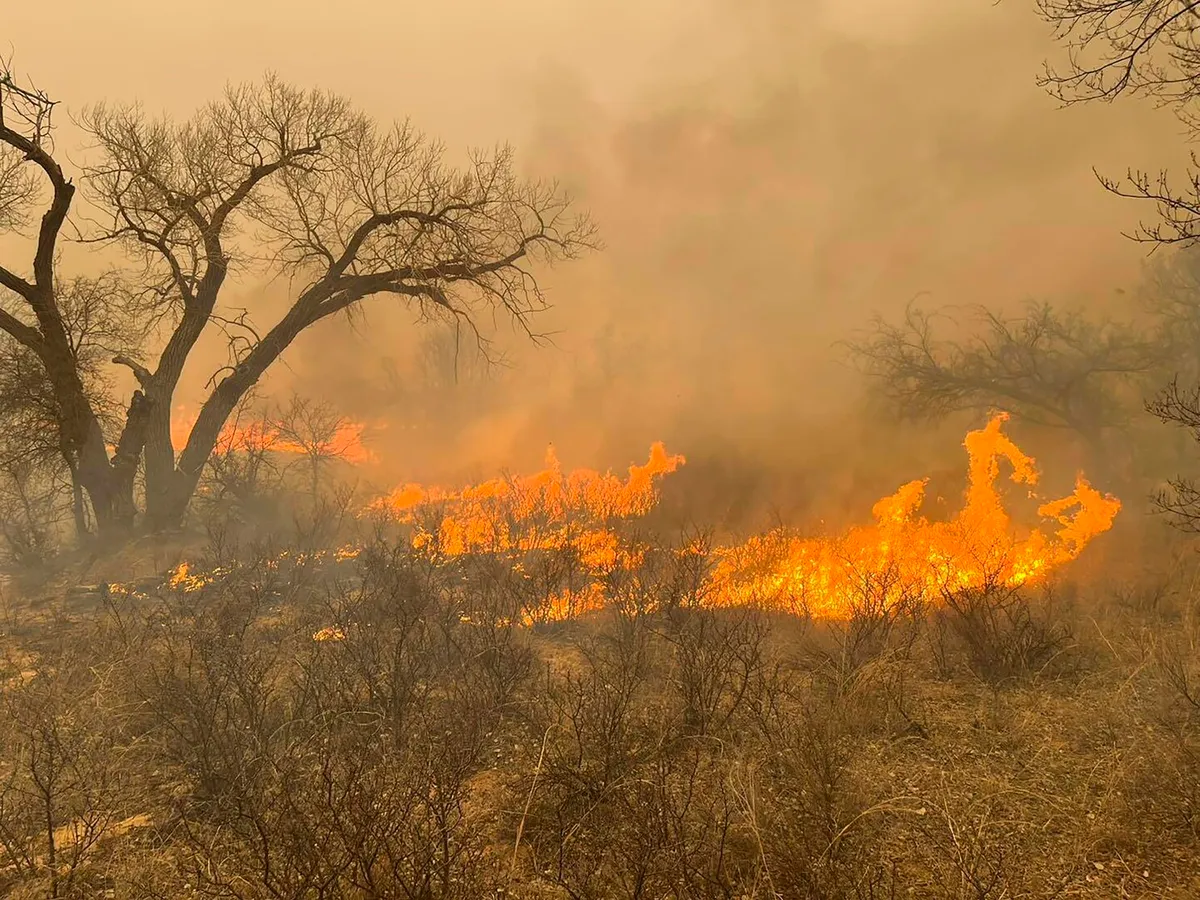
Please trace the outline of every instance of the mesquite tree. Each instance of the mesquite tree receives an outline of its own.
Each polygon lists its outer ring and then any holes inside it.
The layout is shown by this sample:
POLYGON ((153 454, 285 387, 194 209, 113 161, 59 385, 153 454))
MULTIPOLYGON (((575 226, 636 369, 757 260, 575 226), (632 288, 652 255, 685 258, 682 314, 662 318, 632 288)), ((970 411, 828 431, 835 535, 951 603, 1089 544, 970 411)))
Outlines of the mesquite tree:
POLYGON ((555 185, 524 180, 516 173, 509 148, 473 155, 461 170, 445 164, 443 149, 406 124, 383 127, 331 93, 297 90, 270 76, 258 85, 234 87, 185 121, 149 117, 137 106, 94 105, 79 118, 91 146, 79 176, 87 215, 74 224, 81 238, 120 250, 126 257, 124 303, 105 297, 94 306, 103 317, 135 319, 145 337, 115 348, 109 363, 129 368, 138 384, 116 425, 108 428, 67 317, 57 270, 77 192, 51 142, 54 102, 42 91, 18 85, 6 68, 0 76, 0 228, 32 239, 32 265, 0 265, 0 328, 36 358, 44 372, 63 457, 90 502, 100 531, 125 529, 135 520, 134 477, 144 472, 146 522, 155 529, 179 523, 226 420, 242 398, 303 330, 378 296, 391 296, 427 314, 453 317, 469 328, 485 309, 505 311, 521 325, 546 304, 531 267, 575 255, 591 245, 592 228, 555 185), (201 336, 216 329, 227 339, 229 363, 217 372, 183 448, 172 446, 169 415, 182 372, 201 336), (272 324, 258 321, 253 310, 232 311, 222 300, 234 269, 243 277, 291 285, 288 305, 272 324))
MULTIPOLYGON (((1048 66, 1041 83, 1065 103, 1112 101, 1124 95, 1147 98, 1174 111, 1191 139, 1200 136, 1196 102, 1200 95, 1200 4, 1194 0, 1037 0, 1041 16, 1052 25, 1069 54, 1064 65, 1048 66)), ((1187 173, 1129 171, 1123 179, 1099 176, 1104 187, 1113 193, 1152 204, 1157 214, 1130 237, 1157 247, 1171 244, 1185 250, 1200 242, 1200 156, 1193 152, 1187 173)), ((1146 407, 1163 421, 1195 431, 1200 418, 1200 391, 1179 383, 1179 378, 1193 380, 1200 354, 1193 344, 1176 377, 1146 407)), ((1200 495, 1195 484, 1182 476, 1172 482, 1173 490, 1159 496, 1159 505, 1191 529, 1200 521, 1200 495)), ((1187 328, 1172 335, 1176 344, 1192 336, 1187 328)), ((1171 319, 1177 315, 1180 307, 1161 309, 1171 319)), ((1187 297, 1183 309, 1195 304, 1187 297)))
POLYGON ((1035 425, 1073 430, 1096 455, 1104 456, 1106 433, 1126 427, 1138 402, 1138 385, 1154 372, 1165 346, 1156 334, 1140 332, 1126 324, 1056 309, 1048 304, 1029 304, 1021 315, 1003 315, 984 307, 948 308, 931 312, 910 305, 901 324, 876 317, 872 329, 848 347, 853 357, 890 408, 903 417, 921 420, 964 410, 984 412, 1000 407, 1035 425))

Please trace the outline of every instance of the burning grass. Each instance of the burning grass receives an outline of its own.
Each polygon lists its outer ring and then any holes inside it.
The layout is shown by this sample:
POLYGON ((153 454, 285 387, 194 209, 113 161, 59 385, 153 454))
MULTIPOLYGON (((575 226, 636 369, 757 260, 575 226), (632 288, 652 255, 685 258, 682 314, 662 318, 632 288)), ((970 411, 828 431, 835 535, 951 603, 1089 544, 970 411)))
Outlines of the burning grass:
MULTIPOLYGON (((709 607, 758 606, 826 619, 851 617, 865 595, 883 611, 964 596, 996 584, 1008 588, 1041 582, 1077 557, 1094 537, 1110 529, 1122 505, 1114 496, 1101 494, 1080 474, 1071 496, 1038 502, 1039 525, 1022 527, 1006 510, 998 483, 1002 462, 1009 466, 1011 481, 1035 497, 1037 465, 1002 432, 1007 416, 1001 413, 963 440, 968 456, 968 485, 961 510, 948 521, 932 521, 921 515, 927 480, 912 480, 873 505, 873 522, 834 536, 806 537, 793 528, 780 528, 738 543, 710 546, 706 540, 690 539, 670 552, 692 562, 694 599, 709 607)), ((635 538, 631 527, 656 507, 660 481, 687 462, 656 442, 645 464, 631 466, 626 477, 584 469, 564 472, 552 450, 543 471, 452 489, 406 484, 370 503, 364 512, 400 527, 411 548, 439 565, 469 555, 486 555, 509 567, 514 577, 539 584, 539 602, 518 612, 523 623, 554 621, 598 610, 613 600, 614 586, 664 552, 663 546, 635 538)), ((171 587, 195 590, 224 572, 196 572, 184 561, 168 576, 171 587)), ((297 554, 289 549, 265 565, 320 563, 329 553, 297 554)), ((344 546, 331 553, 335 562, 354 560, 360 548, 344 546)), ((238 440, 260 440, 263 428, 247 428, 238 440)))
MULTIPOLYGON (((228 421, 221 431, 217 443, 217 453, 260 453, 267 452, 295 456, 315 456, 340 459, 356 466, 374 461, 378 458, 364 443, 366 424, 325 415, 329 421, 321 423, 302 423, 300 428, 288 427, 291 422, 273 422, 263 418, 245 422, 235 419, 228 421)), ((199 414, 188 407, 179 407, 171 421, 171 441, 177 452, 183 448, 199 414)))
MULTIPOLYGON (((1121 502, 1094 489, 1081 474, 1071 495, 1039 504, 1040 527, 1020 528, 1005 510, 997 484, 1002 460, 1011 467, 1013 481, 1033 491, 1038 479, 1035 463, 1003 433, 1004 415, 997 415, 983 428, 969 433, 964 442, 969 458, 969 482, 962 510, 948 522, 933 522, 919 514, 927 481, 911 481, 873 506, 873 522, 837 536, 810 538, 786 527, 741 543, 711 548, 712 568, 699 590, 708 606, 762 605, 829 618, 846 617, 865 582, 887 578, 887 606, 977 588, 995 580, 1011 586, 1040 580, 1075 558, 1094 537, 1110 529, 1121 502)), ((454 491, 405 485, 370 507, 411 528, 412 545, 438 559, 480 552, 505 555, 515 561, 533 550, 573 550, 589 581, 570 602, 559 599, 558 611, 593 608, 606 602, 602 582, 618 570, 631 571, 643 563, 647 549, 622 539, 622 526, 650 512, 657 500, 657 481, 686 462, 656 443, 645 466, 632 466, 626 480, 584 469, 565 474, 552 453, 544 470, 529 476, 496 480, 454 491)), ((680 553, 698 553, 700 546, 684 546, 680 553)))
POLYGON ((1071 497, 1036 501, 1032 523, 1006 512, 998 476, 1006 464, 1021 491, 1037 488, 1035 464, 1005 437, 1002 417, 966 437, 970 480, 960 512, 939 523, 919 515, 926 482, 912 481, 874 507, 874 522, 824 539, 782 528, 741 543, 684 535, 670 546, 641 528, 657 501, 660 482, 685 462, 659 446, 626 476, 559 468, 456 490, 401 488, 352 523, 378 525, 369 541, 328 530, 326 545, 232 549, 216 542, 156 584, 104 584, 92 608, 56 622, 16 653, 3 697, 8 713, 0 732, 12 762, 0 784, 0 852, 19 862, 0 869, 0 889, 47 893, 46 843, 73 821, 98 823, 55 878, 59 895, 308 897, 414 896, 455 900, 488 896, 606 899, 619 897, 834 898, 1193 897, 1197 884, 1197 747, 1195 596, 1128 608, 1089 597, 1085 615, 1063 578, 1067 564, 1112 523, 1120 504, 1079 480, 1071 497))

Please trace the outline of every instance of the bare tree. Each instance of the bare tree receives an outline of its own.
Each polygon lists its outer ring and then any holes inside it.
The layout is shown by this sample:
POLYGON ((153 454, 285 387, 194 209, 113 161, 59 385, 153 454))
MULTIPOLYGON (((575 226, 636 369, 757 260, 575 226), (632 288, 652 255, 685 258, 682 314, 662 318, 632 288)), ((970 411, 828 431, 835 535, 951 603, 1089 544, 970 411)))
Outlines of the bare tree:
POLYGON ((27 571, 35 571, 41 568, 55 556, 58 546, 54 527, 61 517, 61 495, 54 484, 46 480, 35 462, 12 456, 0 463, 0 561, 27 571))
MULTIPOLYGON (((1200 441, 1200 387, 1182 389, 1177 378, 1147 404, 1147 409, 1164 423, 1181 427, 1191 431, 1196 440, 1200 441)), ((1175 525, 1185 531, 1200 532, 1200 485, 1192 478, 1182 475, 1177 475, 1169 480, 1165 489, 1156 492, 1153 499, 1158 509, 1169 517, 1175 525)))
MULTIPOLYGON (((1200 94, 1200 39, 1196 30, 1200 20, 1200 5, 1193 0, 1038 0, 1039 12, 1052 26, 1069 53, 1064 67, 1047 66, 1041 83, 1063 103, 1113 100, 1122 95, 1141 96, 1173 109, 1192 136, 1200 132, 1200 124, 1193 103, 1200 94)), ((1105 188, 1118 195, 1152 201, 1157 208, 1158 222, 1143 226, 1131 237, 1156 244, 1193 243, 1200 234, 1200 159, 1192 153, 1193 166, 1181 184, 1164 171, 1156 175, 1131 169, 1122 180, 1096 174, 1105 188)))
MULTIPOLYGON (((89 486, 94 506, 111 518, 115 500, 111 488, 110 466, 100 419, 89 398, 85 380, 76 361, 55 275, 59 235, 65 224, 75 190, 54 157, 51 120, 55 103, 42 91, 16 86, 7 67, 0 69, 0 170, 5 173, 1 180, 0 229, 23 231, 43 193, 38 172, 51 191, 38 227, 31 275, 27 277, 7 266, 0 267, 0 329, 35 356, 44 371, 53 405, 53 414, 63 451, 82 484, 89 486)), ((132 496, 132 469, 129 478, 132 496)))
MULTIPOLYGON (((9 560, 22 564, 45 557, 53 541, 53 525, 62 507, 57 501, 64 489, 71 490, 70 465, 64 456, 58 437, 53 396, 42 369, 35 356, 20 344, 4 336, 0 340, 0 471, 3 475, 0 490, 0 516, 4 521, 1 529, 9 560)), ((86 530, 81 502, 77 508, 76 528, 86 530)))
POLYGON ((1147 264, 1142 282, 1138 287, 1138 303, 1153 323, 1162 352, 1156 381, 1160 384, 1174 380, 1184 383, 1193 383, 1200 380, 1200 253, 1195 246, 1181 245, 1155 255, 1147 264))
POLYGON ((511 149, 474 154, 462 171, 445 164, 443 150, 406 124, 382 127, 333 94, 299 91, 269 76, 258 86, 232 87, 185 122, 149 118, 138 106, 94 106, 80 120, 95 145, 95 157, 83 171, 87 197, 99 213, 89 225, 89 239, 122 248, 139 263, 146 320, 154 322, 161 341, 111 358, 134 373, 139 385, 110 444, 71 348, 54 264, 76 189, 55 157, 51 121, 55 104, 44 92, 17 85, 6 68, 0 82, 0 145, 5 149, 0 207, 7 228, 18 228, 43 196, 34 179, 49 186, 30 275, 0 266, 0 284, 12 299, 0 309, 0 328, 34 354, 47 374, 65 453, 75 466, 101 529, 122 530, 134 520, 133 486, 139 463, 144 463, 147 521, 155 528, 179 523, 227 418, 242 398, 303 330, 338 313, 352 314, 366 298, 385 295, 455 318, 473 332, 474 316, 486 307, 503 311, 525 326, 546 303, 530 266, 573 256, 591 245, 592 229, 554 185, 525 181, 515 173, 511 149), (169 437, 172 396, 200 335, 219 328, 228 338, 229 362, 210 379, 211 389, 178 456, 169 437), (285 312, 268 326, 256 324, 252 310, 229 310, 221 302, 230 273, 234 270, 296 286, 285 312))
POLYGON ((359 436, 351 421, 338 413, 330 404, 293 395, 286 405, 282 405, 270 419, 269 427, 276 444, 282 444, 289 452, 297 454, 307 469, 308 488, 314 501, 318 498, 322 471, 332 462, 347 458, 354 450, 359 436))
MULTIPOLYGON (((89 531, 77 457, 64 437, 60 401, 38 353, 7 334, 0 331, 0 468, 32 474, 47 486, 68 494, 77 536, 89 531)), ((59 286, 58 303, 70 356, 75 365, 88 400, 105 434, 117 428, 123 411, 112 400, 110 371, 105 368, 110 358, 145 338, 145 329, 139 323, 138 299, 115 272, 91 278, 77 277, 59 286)))
MULTIPOLYGON (((1039 11, 1069 50, 1066 65, 1058 69, 1048 66, 1042 84, 1064 103, 1111 101, 1123 95, 1144 97, 1174 110, 1190 137, 1200 136, 1200 121, 1194 103, 1200 95, 1200 4, 1192 0, 1039 0, 1039 11)), ((1193 246, 1200 237, 1200 157, 1193 151, 1189 171, 1180 179, 1163 170, 1156 175, 1131 169, 1122 180, 1097 175, 1106 189, 1118 195, 1153 202, 1158 218, 1128 237, 1156 245, 1193 246)), ((1160 308, 1173 346, 1190 343, 1195 336, 1194 296, 1195 274, 1186 255, 1176 254, 1161 273, 1168 276, 1160 308)), ((1200 414, 1195 395, 1179 386, 1180 377, 1195 380, 1196 347, 1185 346, 1183 373, 1176 369, 1167 388, 1147 404, 1149 411, 1164 421, 1194 430, 1200 414)), ((1179 524, 1194 528, 1198 520, 1195 483, 1179 476, 1157 499, 1160 507, 1173 514, 1179 524)))
POLYGON ((1003 408, 1030 423, 1075 431, 1100 463, 1106 458, 1106 434, 1127 426, 1141 399, 1136 383, 1159 365, 1162 348, 1154 336, 1114 322, 1090 320, 1077 313, 1063 313, 1047 305, 1031 305, 1022 316, 1007 317, 982 307, 966 308, 957 319, 949 309, 932 313, 910 306, 901 325, 876 318, 872 332, 849 348, 882 397, 902 416, 920 419, 958 411, 1003 408), (946 337, 938 329, 938 323, 966 326, 957 338, 946 337))

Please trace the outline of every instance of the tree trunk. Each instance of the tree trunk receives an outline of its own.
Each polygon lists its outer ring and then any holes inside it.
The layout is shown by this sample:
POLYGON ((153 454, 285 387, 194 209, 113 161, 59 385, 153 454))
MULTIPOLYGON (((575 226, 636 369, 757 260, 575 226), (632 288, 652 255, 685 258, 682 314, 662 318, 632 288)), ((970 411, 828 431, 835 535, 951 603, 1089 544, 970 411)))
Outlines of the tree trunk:
POLYGON ((154 531, 178 527, 181 523, 187 500, 183 500, 183 508, 177 509, 179 505, 176 467, 176 454, 171 435, 171 395, 165 387, 161 392, 154 392, 147 417, 144 447, 146 509, 147 525, 154 531))
POLYGON ((198 483, 198 477, 191 481, 178 471, 174 471, 161 483, 153 494, 148 491, 146 497, 146 522, 148 529, 156 533, 175 530, 181 527, 193 494, 198 483))
MULTIPOLYGON (((47 318, 44 328, 49 336, 38 352, 58 407, 58 422, 60 446, 72 475, 73 489, 85 491, 94 513, 97 533, 106 536, 130 531, 134 522, 133 479, 141 446, 131 453, 130 439, 123 435, 114 460, 110 463, 108 447, 99 420, 86 391, 62 323, 56 318, 47 318)), ((141 414, 143 399, 135 392, 129 415, 134 422, 141 414)), ((77 513, 76 524, 80 525, 82 516, 77 513)))
MULTIPOLYGON (((174 529, 180 526, 207 463, 231 414, 243 397, 304 328, 320 318, 310 309, 298 303, 246 356, 234 370, 217 384, 203 405, 186 442, 168 475, 165 466, 159 465, 154 476, 154 490, 150 489, 151 462, 147 455, 147 478, 146 517, 152 530, 174 529)), ((157 459, 162 462, 161 443, 164 433, 169 446, 169 406, 164 411, 161 401, 151 406, 151 417, 165 414, 166 418, 150 428, 147 440, 160 449, 157 459)))
POLYGON ((72 461, 67 461, 70 472, 72 500, 72 515, 76 533, 76 541, 78 545, 83 545, 90 533, 87 522, 86 503, 83 485, 80 481, 77 468, 72 461))
POLYGON ((106 466, 103 470, 98 468, 91 471, 81 470, 80 480, 94 511, 97 536, 107 539, 120 537, 128 534, 132 531, 136 515, 136 508, 133 498, 133 479, 121 479, 115 471, 106 466))
MULTIPOLYGON (((173 530, 180 527, 208 460, 216 445, 227 420, 250 383, 237 390, 226 378, 205 403, 188 437, 187 444, 176 463, 173 450, 163 453, 161 434, 147 442, 146 522, 151 531, 173 530)), ((166 439, 169 448, 169 418, 166 439)))
POLYGON ((98 423, 94 423, 82 445, 77 452, 77 467, 79 483, 86 492, 95 516, 97 534, 106 538, 127 533, 132 530, 136 511, 133 499, 133 473, 117 469, 109 462, 106 445, 98 423))

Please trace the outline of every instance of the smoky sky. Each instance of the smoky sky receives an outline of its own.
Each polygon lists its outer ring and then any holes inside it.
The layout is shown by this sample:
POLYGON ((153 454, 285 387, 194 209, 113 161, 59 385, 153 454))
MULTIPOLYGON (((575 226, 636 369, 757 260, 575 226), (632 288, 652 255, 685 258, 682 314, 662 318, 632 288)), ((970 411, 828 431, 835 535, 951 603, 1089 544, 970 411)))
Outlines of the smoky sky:
MULTIPOLYGON (((390 477, 434 477, 536 463, 549 442, 568 463, 623 467, 657 439, 685 453, 759 461, 779 471, 835 459, 850 469, 880 450, 855 419, 858 385, 837 347, 877 313, 896 316, 914 297, 929 305, 977 303, 1009 308, 1031 299, 1100 306, 1135 278, 1145 251, 1119 235, 1152 211, 1105 194, 1091 173, 1177 164, 1184 150, 1171 116, 1134 103, 1061 109, 1034 83, 1043 60, 1060 52, 1029 4, 972 0, 874 0, 864 3, 708 0, 548 0, 413 2, 213 2, 187 7, 133 0, 70 2, 5 10, 0 35, 18 66, 72 109, 97 100, 140 100, 148 110, 183 116, 231 82, 256 78, 269 68, 295 84, 334 89, 381 119, 407 118, 454 149, 511 141, 531 177, 557 178, 598 221, 604 250, 542 274, 553 308, 533 324, 554 341, 535 349, 500 321, 494 335, 509 362, 474 403, 457 400, 453 426, 425 435, 409 421, 421 395, 413 357, 420 337, 409 311, 376 300, 358 327, 332 322, 303 337, 263 388, 269 393, 295 390, 335 402, 346 414, 382 424, 376 447, 390 477)), ((239 304, 280 289, 249 282, 235 288, 239 304)), ((198 360, 186 387, 196 399, 212 360, 198 360)))

